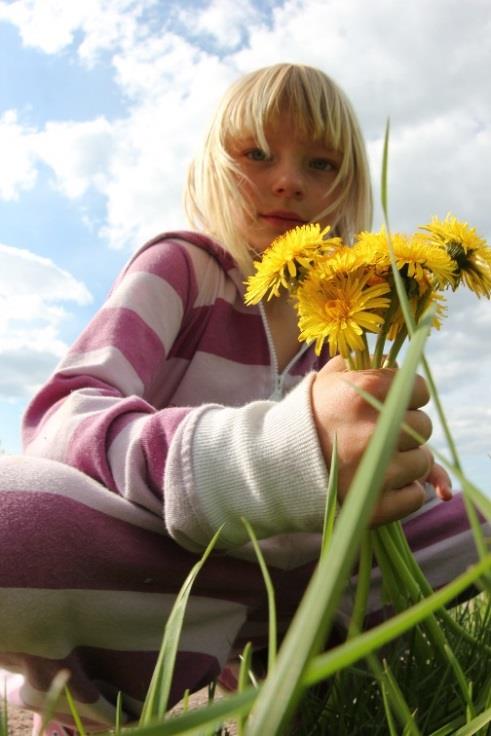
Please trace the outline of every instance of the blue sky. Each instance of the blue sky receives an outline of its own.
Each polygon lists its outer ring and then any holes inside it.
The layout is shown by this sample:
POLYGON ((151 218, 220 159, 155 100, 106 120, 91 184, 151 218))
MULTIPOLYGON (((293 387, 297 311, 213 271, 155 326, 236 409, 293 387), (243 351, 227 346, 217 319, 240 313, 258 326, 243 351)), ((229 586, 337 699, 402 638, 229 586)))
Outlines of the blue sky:
MULTIPOLYGON (((187 167, 217 101, 228 84, 244 71, 282 60, 318 65, 345 87, 358 113, 367 139, 376 193, 385 118, 391 117, 390 202, 392 228, 405 231, 449 211, 470 222, 490 241, 491 94, 488 76, 491 65, 491 7, 488 0, 431 0, 393 0, 290 0, 259 3, 245 0, 175 3, 149 0, 66 0, 61 4, 51 0, 0 1, 0 443, 9 453, 20 450, 19 420, 27 402, 104 299, 116 274, 135 248, 157 232, 186 225, 180 199, 187 167)), ((431 336, 428 352, 469 476, 490 491, 491 445, 491 305, 459 293, 452 298, 444 330, 431 336)))

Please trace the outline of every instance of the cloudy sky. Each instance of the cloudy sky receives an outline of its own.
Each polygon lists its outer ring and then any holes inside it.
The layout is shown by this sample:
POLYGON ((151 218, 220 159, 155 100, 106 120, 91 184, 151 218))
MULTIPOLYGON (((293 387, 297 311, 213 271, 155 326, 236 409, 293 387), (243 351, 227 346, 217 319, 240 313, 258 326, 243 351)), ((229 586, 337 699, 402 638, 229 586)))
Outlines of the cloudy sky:
MULTIPOLYGON (((357 109, 367 141, 377 197, 383 132, 387 116, 391 118, 390 205, 392 228, 408 232, 432 217, 452 211, 491 241, 491 84, 491 6, 488 0, 370 0, 210 0, 17 0, 0 2, 0 442, 4 450, 18 452, 20 419, 27 402, 104 299, 114 277, 135 248, 153 234, 186 224, 181 206, 181 193, 187 165, 225 87, 241 73, 272 63, 290 61, 320 66, 345 88, 357 109)), ((491 304, 463 294, 452 295, 446 326, 430 338, 428 354, 468 475, 488 491, 491 486, 491 304)))

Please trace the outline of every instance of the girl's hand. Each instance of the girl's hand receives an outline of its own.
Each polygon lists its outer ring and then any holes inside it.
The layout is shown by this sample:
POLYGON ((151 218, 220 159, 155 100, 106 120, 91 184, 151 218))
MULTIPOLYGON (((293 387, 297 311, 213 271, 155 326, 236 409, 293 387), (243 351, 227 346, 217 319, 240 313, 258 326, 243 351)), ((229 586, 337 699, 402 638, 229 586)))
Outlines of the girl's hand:
MULTIPOLYGON (((312 406, 314 419, 326 465, 330 466, 334 438, 336 434, 339 462, 338 493, 340 504, 344 500, 364 452, 373 434, 379 415, 353 388, 350 384, 357 385, 383 403, 391 386, 395 371, 391 369, 374 369, 358 371, 348 371, 343 359, 338 356, 328 362, 317 375, 312 387, 312 406)), ((425 495, 420 480, 435 477, 433 458, 426 446, 421 446, 405 432, 401 432, 393 455, 384 475, 379 500, 372 516, 372 524, 376 525, 399 519, 416 510, 424 503, 425 495)), ((404 421, 426 440, 431 436, 431 419, 419 408, 428 402, 429 395, 425 380, 417 375, 404 421)), ((443 489, 442 476, 438 474, 438 486, 443 489)))

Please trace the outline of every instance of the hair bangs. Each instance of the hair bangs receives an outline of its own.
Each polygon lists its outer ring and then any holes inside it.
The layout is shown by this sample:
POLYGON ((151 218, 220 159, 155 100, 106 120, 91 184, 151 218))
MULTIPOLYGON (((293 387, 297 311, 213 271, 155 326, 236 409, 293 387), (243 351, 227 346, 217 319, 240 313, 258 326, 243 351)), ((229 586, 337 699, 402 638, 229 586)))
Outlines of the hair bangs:
POLYGON ((252 136, 262 147, 267 148, 265 130, 276 125, 283 116, 289 117, 300 136, 314 140, 318 140, 338 151, 344 152, 348 147, 344 145, 345 132, 348 123, 343 112, 346 101, 340 89, 321 72, 310 67, 285 64, 281 64, 248 74, 231 88, 223 109, 221 139, 224 149, 229 150, 232 143, 244 137, 252 136))

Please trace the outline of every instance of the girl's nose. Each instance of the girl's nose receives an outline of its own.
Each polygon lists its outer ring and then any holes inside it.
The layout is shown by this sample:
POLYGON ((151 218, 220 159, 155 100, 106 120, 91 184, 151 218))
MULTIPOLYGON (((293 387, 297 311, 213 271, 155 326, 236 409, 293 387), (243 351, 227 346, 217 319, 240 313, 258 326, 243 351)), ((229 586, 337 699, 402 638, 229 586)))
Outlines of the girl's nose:
POLYGON ((304 184, 302 174, 296 166, 290 165, 283 165, 275 172, 275 176, 273 182, 273 192, 278 196, 289 197, 293 197, 297 198, 302 196, 304 191, 304 184))

